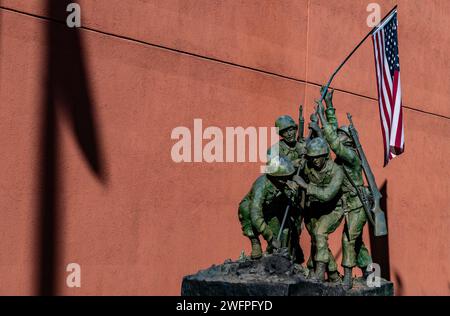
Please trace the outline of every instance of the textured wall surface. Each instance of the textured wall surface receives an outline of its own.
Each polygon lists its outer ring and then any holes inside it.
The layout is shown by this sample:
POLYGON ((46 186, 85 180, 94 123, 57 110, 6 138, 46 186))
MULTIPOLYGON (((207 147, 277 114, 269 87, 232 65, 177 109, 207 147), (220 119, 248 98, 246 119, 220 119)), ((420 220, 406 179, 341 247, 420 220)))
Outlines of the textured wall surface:
MULTIPOLYGON (((80 0, 82 28, 74 30, 65 26, 67 1, 41 0, 1 0, 0 7, 0 201, 2 208, 0 227, 0 295, 29 295, 47 293, 70 295, 179 295, 182 276, 250 250, 250 243, 242 236, 237 216, 237 205, 259 173, 260 163, 174 163, 171 158, 171 131, 178 126, 193 128, 193 119, 202 118, 204 127, 272 126, 274 119, 283 113, 296 117, 298 103, 305 103, 308 118, 319 89, 342 59, 369 30, 366 24, 368 1, 286 0, 282 1, 132 0, 80 0), (81 265, 81 288, 67 288, 66 283, 66 265, 72 261, 81 265), (42 272, 47 261, 52 269, 46 274, 42 272)), ((333 82, 335 104, 340 122, 345 122, 345 112, 351 112, 379 185, 383 188, 390 235, 384 240, 371 240, 366 227, 365 238, 382 270, 395 283, 397 295, 450 295, 450 245, 448 239, 450 224, 450 108, 449 25, 450 3, 446 1, 398 0, 400 59, 402 75, 406 152, 384 168, 372 46, 369 39, 341 71, 333 82)), ((331 244, 339 263, 341 259, 340 241, 341 228, 331 238, 331 244)), ((384 15, 397 2, 384 0, 379 2, 384 15)), ((309 253, 309 235, 305 232, 301 237, 305 253, 309 253)))

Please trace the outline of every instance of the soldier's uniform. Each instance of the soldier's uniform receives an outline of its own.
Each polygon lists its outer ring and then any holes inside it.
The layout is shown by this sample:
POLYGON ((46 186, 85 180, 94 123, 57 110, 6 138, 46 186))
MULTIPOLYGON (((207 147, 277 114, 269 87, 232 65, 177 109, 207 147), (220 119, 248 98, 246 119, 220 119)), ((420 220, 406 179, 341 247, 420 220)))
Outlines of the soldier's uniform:
MULTIPOLYGON (((282 156, 289 158, 289 160, 293 161, 300 160, 299 164, 296 164, 295 167, 297 167, 304 162, 304 158, 306 151, 306 145, 304 141, 298 142, 297 140, 295 147, 290 147, 283 139, 278 142, 279 150, 279 155, 282 156)), ((276 143, 275 145, 271 147, 268 151, 268 155, 269 159, 271 157, 273 152, 275 152, 274 147, 275 149, 276 143)))
MULTIPOLYGON (((328 246, 328 235, 336 230, 342 220, 343 214, 342 207, 339 206, 341 195, 341 187, 344 177, 344 173, 341 167, 332 161, 329 156, 329 148, 324 139, 318 137, 311 140, 307 146, 307 157, 314 157, 328 155, 325 163, 321 170, 316 170, 307 163, 304 169, 304 175, 305 179, 308 183, 306 190, 307 199, 305 213, 305 222, 307 229, 311 236, 311 252, 312 254, 308 263, 308 268, 312 269, 315 263, 322 263, 326 265, 329 274, 337 274, 337 266, 334 258, 328 246), (313 263, 311 257, 315 257, 313 263)), ((324 271, 319 272, 321 279, 324 271)), ((320 268, 316 265, 316 271, 320 268)))
MULTIPOLYGON (((251 257, 254 259, 261 257, 262 253, 259 235, 262 235, 268 243, 268 251, 271 252, 271 241, 276 238, 280 228, 286 205, 290 202, 296 202, 296 198, 297 194, 286 186, 283 192, 269 179, 268 175, 264 174, 259 177, 253 184, 251 189, 239 204, 238 215, 241 223, 243 234, 249 238, 252 244, 252 252, 251 257)), ((269 167, 275 165, 275 169, 271 169, 269 176, 276 177, 281 177, 292 176, 295 170, 292 164, 289 160, 275 156, 269 163, 269 167), (279 160, 278 167, 276 161, 279 160)), ((284 236, 284 246, 286 246, 286 236, 284 236)))
MULTIPOLYGON (((296 136, 298 127, 294 120, 289 115, 282 115, 275 120, 275 125, 281 138, 279 142, 271 147, 267 152, 268 160, 278 155, 281 157, 286 157, 292 162, 297 171, 298 168, 303 169, 306 162, 305 156, 306 152, 306 144, 304 139, 298 141, 295 136, 296 136), (294 136, 294 146, 290 145, 288 141, 283 137, 283 133, 291 129, 294 136)), ((286 227, 283 231, 283 246, 287 246, 292 254, 293 254, 297 263, 304 263, 304 255, 299 243, 301 232, 301 225, 303 220, 302 213, 302 208, 299 202, 291 205, 290 212, 290 216, 287 223, 287 226, 292 226, 290 230, 286 227)))
POLYGON ((364 225, 367 220, 366 213, 354 187, 348 178, 349 176, 355 185, 362 188, 364 184, 363 179, 361 161, 354 147, 352 146, 351 137, 347 126, 337 127, 337 120, 334 112, 334 108, 328 108, 326 112, 327 120, 330 123, 324 127, 324 134, 331 148, 336 153, 336 158, 335 162, 343 167, 345 175, 342 186, 342 201, 341 206, 345 214, 346 222, 342 239, 343 257, 342 266, 352 268, 356 265, 364 270, 372 261, 368 251, 362 240, 362 233, 364 225), (338 136, 338 132, 346 134, 349 140, 344 143, 338 136))
MULTIPOLYGON (((295 146, 290 146, 283 137, 279 142, 271 147, 268 151, 268 161, 272 157, 277 153, 275 149, 278 145, 279 155, 285 157, 286 157, 292 162, 299 161, 293 164, 297 169, 298 167, 303 168, 305 160, 306 149, 306 145, 304 140, 298 141, 295 142, 295 146)), ((280 134, 284 131, 290 128, 294 128, 297 129, 297 126, 295 122, 290 116, 285 115, 281 116, 276 120, 275 125, 277 127, 280 134)))

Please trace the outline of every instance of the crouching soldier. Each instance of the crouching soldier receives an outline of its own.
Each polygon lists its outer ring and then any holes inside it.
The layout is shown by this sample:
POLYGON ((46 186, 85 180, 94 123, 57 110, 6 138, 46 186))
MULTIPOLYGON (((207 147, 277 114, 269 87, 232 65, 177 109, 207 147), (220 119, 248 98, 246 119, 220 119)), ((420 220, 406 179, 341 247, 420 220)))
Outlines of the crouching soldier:
POLYGON ((297 192, 289 188, 288 183, 296 171, 291 161, 284 157, 276 156, 271 159, 267 166, 267 172, 259 177, 253 184, 251 189, 241 202, 239 206, 238 213, 239 218, 242 228, 243 234, 250 239, 252 248, 251 255, 251 259, 259 259, 262 255, 262 250, 259 235, 262 235, 268 245, 267 252, 270 253, 276 248, 280 247, 277 241, 277 236, 279 232, 285 208, 288 203, 296 203, 297 192))
POLYGON ((318 280, 325 281, 325 271, 328 270, 328 279, 332 282, 339 282, 340 278, 334 257, 329 248, 328 243, 328 235, 335 231, 342 219, 343 215, 342 208, 339 208, 341 187, 344 176, 343 169, 331 160, 328 144, 323 138, 315 137, 306 145, 306 154, 307 162, 304 169, 303 176, 306 180, 299 176, 294 176, 294 181, 302 188, 306 191, 305 224, 311 237, 311 256, 307 264, 309 270, 316 269, 310 276, 318 280))

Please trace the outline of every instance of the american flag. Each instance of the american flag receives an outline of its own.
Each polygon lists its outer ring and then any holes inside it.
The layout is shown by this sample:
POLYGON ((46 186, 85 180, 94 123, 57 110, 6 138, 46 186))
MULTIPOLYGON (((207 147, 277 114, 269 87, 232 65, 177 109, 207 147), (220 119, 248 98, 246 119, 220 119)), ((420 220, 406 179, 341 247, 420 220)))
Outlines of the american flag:
POLYGON ((377 27, 372 35, 374 47, 378 92, 379 107, 385 154, 384 161, 385 167, 390 160, 404 151, 404 134, 402 110, 402 106, 398 44, 398 37, 397 32, 398 26, 396 9, 392 14, 377 27))

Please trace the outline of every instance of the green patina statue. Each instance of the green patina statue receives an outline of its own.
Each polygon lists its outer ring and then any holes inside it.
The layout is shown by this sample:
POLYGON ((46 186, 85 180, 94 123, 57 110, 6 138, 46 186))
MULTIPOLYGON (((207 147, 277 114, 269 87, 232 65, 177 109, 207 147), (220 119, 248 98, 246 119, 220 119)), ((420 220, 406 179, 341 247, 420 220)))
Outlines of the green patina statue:
MULTIPOLYGON (((262 235, 268 244, 267 251, 269 253, 280 246, 276 244, 276 239, 279 232, 284 209, 288 203, 298 204, 297 195, 287 184, 294 174, 296 170, 290 160, 279 156, 274 156, 268 163, 268 168, 269 172, 260 176, 253 184, 251 189, 243 199, 239 206, 238 213, 242 228, 243 234, 250 239, 252 248, 251 255, 251 259, 259 259, 262 255, 262 250, 259 235, 262 235)), ((289 239, 288 229, 283 232, 283 242, 281 246, 288 247, 289 239)), ((295 206, 293 215, 299 217, 298 210, 295 206)), ((292 244, 291 247, 298 247, 298 234, 297 236, 296 245, 292 244)))
POLYGON ((298 184, 299 187, 306 191, 305 224, 311 237, 311 255, 307 265, 310 270, 315 272, 309 274, 311 277, 325 282, 325 271, 328 271, 329 281, 336 282, 340 280, 335 260, 328 246, 328 235, 334 231, 339 225, 342 216, 341 211, 335 207, 340 201, 340 191, 344 176, 342 168, 335 163, 330 157, 329 148, 325 140, 319 136, 309 141, 306 150, 307 162, 302 173, 303 177, 298 176, 294 177, 294 181, 298 184))
POLYGON ((280 156, 287 157, 293 164, 295 168, 303 168, 304 161, 304 157, 306 152, 305 146, 306 146, 305 142, 302 137, 296 137, 298 128, 296 123, 291 117, 287 115, 282 115, 275 121, 275 125, 278 129, 279 134, 281 138, 279 142, 268 150, 268 161, 272 156, 277 154, 275 149, 278 145, 279 154, 280 156))
MULTIPOLYGON (((275 126, 278 130, 280 137, 280 141, 268 150, 268 161, 273 156, 278 154, 280 156, 290 160, 296 169, 296 175, 303 169, 305 162, 306 146, 306 142, 303 136, 304 123, 303 112, 303 106, 299 105, 299 125, 296 124, 292 117, 285 115, 278 117, 275 122, 275 126)), ((296 263, 302 264, 304 261, 303 251, 296 240, 299 239, 301 232, 301 225, 303 220, 304 198, 301 194, 297 193, 299 203, 295 204, 290 203, 284 211, 285 224, 287 224, 289 237, 287 242, 289 245, 289 251, 296 263)))
POLYGON ((321 102, 317 101, 316 111, 311 115, 310 132, 306 139, 303 138, 303 123, 302 107, 300 107, 300 130, 293 119, 286 115, 281 116, 274 122, 279 131, 280 139, 279 143, 268 150, 268 173, 260 176, 254 183, 250 191, 241 202, 239 208, 239 217, 244 235, 250 239, 252 246, 251 259, 259 259, 263 255, 259 235, 262 235, 268 244, 267 252, 271 253, 280 246, 288 249, 293 261, 301 265, 303 261, 303 253, 299 245, 302 220, 311 238, 311 250, 307 265, 309 279, 324 282, 327 274, 329 283, 341 283, 341 277, 337 270, 337 264, 328 244, 328 238, 340 225, 344 220, 344 228, 342 238, 342 265, 344 269, 343 286, 347 291, 353 287, 352 269, 356 266, 362 270, 364 279, 368 277, 367 266, 373 262, 362 240, 363 228, 368 219, 375 227, 375 236, 382 236, 387 234, 384 214, 379 207, 379 200, 381 196, 377 190, 375 181, 353 125, 339 127, 332 101, 334 89, 324 94, 326 88, 322 87, 321 92, 327 106, 325 110, 321 102), (369 184, 369 189, 364 186, 363 170, 369 184), (331 156, 331 150, 336 157, 334 161, 331 156))
POLYGON ((345 272, 344 277, 344 287, 348 288, 352 288, 352 268, 356 266, 360 267, 366 277, 366 268, 372 261, 368 251, 362 240, 362 233, 364 225, 367 220, 366 214, 357 192, 358 188, 364 188, 361 160, 356 150, 356 147, 351 137, 348 126, 343 126, 339 127, 332 102, 333 90, 327 93, 325 100, 327 106, 326 117, 322 106, 319 106, 318 114, 323 127, 324 136, 336 156, 335 162, 342 167, 345 174, 341 189, 342 193, 340 207, 345 215, 345 225, 342 240, 343 257, 342 264, 345 272))

